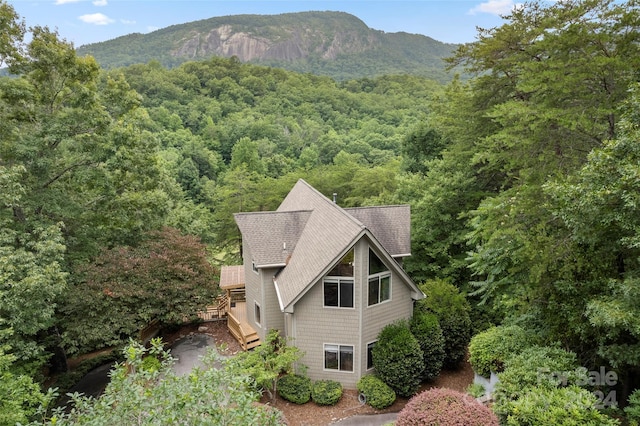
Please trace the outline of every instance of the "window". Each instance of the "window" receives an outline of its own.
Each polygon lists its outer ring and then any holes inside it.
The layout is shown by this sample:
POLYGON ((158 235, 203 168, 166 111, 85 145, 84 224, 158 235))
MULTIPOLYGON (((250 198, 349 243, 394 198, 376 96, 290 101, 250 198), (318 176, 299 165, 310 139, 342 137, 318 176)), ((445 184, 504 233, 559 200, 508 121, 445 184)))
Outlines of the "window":
POLYGON ((367 362, 366 366, 367 370, 369 370, 373 368, 373 361, 372 352, 374 345, 375 347, 376 342, 372 342, 368 344, 367 345, 367 357, 366 362, 367 362))
POLYGON ((354 250, 353 248, 348 252, 346 253, 340 261, 334 267, 326 276, 345 277, 354 277, 354 250))
POLYGON ((370 306, 389 300, 391 296, 391 276, 390 272, 386 266, 373 251, 369 250, 369 267, 368 290, 368 305, 370 306))
POLYGON ((257 324, 261 324, 261 309, 259 304, 255 303, 254 308, 255 317, 255 321, 257 324))
POLYGON ((354 351, 353 346, 346 345, 324 344, 324 368, 329 370, 346 371, 353 372, 353 357, 354 351))
POLYGON ((324 307, 331 307, 354 308, 354 283, 353 279, 327 277, 324 280, 324 307))

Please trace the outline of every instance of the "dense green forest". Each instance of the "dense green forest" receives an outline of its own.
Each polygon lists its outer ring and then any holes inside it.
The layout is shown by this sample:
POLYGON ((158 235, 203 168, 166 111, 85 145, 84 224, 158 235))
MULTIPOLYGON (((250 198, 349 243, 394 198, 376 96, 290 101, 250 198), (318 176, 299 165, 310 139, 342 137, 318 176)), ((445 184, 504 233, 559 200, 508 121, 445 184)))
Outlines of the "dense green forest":
POLYGON ((325 194, 337 193, 340 206, 403 203, 412 205, 412 256, 404 266, 415 281, 446 280, 463 290, 473 307, 474 332, 499 324, 522 326, 546 344, 571 350, 586 369, 608 368, 618 372, 621 401, 640 384, 640 114, 640 14, 635 1, 562 1, 547 6, 534 2, 515 10, 500 27, 479 30, 479 41, 461 46, 448 61, 477 75, 466 83, 456 79, 445 86, 420 76, 396 75, 342 81, 220 58, 185 63, 169 70, 156 61, 103 71, 91 56, 78 56, 73 47, 47 28, 26 28, 9 5, 0 0, 0 63, 8 65, 13 77, 0 77, 0 418, 6 423, 29 420, 43 397, 36 391, 45 371, 64 370, 65 357, 125 342, 153 318, 172 325, 206 304, 216 292, 217 266, 239 261, 239 236, 231 214, 242 211, 273 210, 300 176, 325 194))

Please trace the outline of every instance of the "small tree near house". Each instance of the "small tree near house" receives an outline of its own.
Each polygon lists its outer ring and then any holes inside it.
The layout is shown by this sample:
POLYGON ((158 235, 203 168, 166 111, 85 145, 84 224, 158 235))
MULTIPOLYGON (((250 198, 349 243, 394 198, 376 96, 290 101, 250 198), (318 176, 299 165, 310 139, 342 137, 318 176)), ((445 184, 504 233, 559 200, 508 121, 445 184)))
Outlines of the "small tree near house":
POLYGON ((302 358, 304 354, 297 347, 288 345, 286 339, 279 334, 278 330, 270 330, 262 344, 250 351, 241 353, 232 359, 230 364, 232 369, 237 372, 247 374, 252 377, 258 390, 266 391, 271 400, 275 400, 277 394, 278 382, 282 375, 293 373, 295 363, 302 358))

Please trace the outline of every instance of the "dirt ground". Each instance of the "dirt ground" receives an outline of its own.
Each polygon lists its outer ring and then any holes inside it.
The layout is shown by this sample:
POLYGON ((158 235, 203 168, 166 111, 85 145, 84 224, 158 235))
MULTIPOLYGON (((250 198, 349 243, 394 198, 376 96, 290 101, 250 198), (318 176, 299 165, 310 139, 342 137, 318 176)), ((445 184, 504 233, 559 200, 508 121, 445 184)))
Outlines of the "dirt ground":
MULTIPOLYGON (((376 414, 401 411, 408 399, 398 398, 393 405, 383 410, 377 410, 367 405, 362 405, 358 400, 357 390, 345 390, 341 399, 335 406, 319 406, 311 402, 301 405, 294 404, 278 397, 275 402, 271 401, 265 395, 260 402, 271 405, 283 412, 288 426, 323 426, 356 415, 376 414)), ((192 333, 204 333, 213 337, 218 345, 222 344, 222 349, 218 349, 223 355, 230 356, 242 351, 241 347, 228 330, 224 321, 219 321, 184 327, 174 332, 162 336, 164 341, 169 344, 180 338, 192 333)), ((422 386, 420 391, 435 387, 443 387, 461 391, 465 391, 469 384, 473 383, 473 371, 468 363, 464 363, 458 371, 443 371, 434 382, 422 386)))

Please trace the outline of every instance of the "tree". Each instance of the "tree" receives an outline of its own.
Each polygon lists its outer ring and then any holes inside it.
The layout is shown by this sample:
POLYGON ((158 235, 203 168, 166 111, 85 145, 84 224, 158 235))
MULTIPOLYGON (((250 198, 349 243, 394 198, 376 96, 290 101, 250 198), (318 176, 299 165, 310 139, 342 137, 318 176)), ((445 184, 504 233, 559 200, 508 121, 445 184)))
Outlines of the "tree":
POLYGON ((423 353, 423 359, 425 368, 423 374, 423 378, 427 380, 433 380, 438 376, 442 367, 445 356, 445 342, 443 334, 439 324, 438 317, 434 314, 415 310, 410 322, 410 330, 417 340, 423 353))
POLYGON ((182 235, 175 229, 166 228, 151 233, 136 247, 119 247, 104 250, 94 262, 81 266, 74 272, 77 278, 61 311, 65 317, 63 337, 65 345, 70 352, 86 351, 106 346, 120 344, 128 338, 136 336, 138 332, 152 321, 157 320, 163 325, 176 325, 195 319, 198 312, 204 309, 217 295, 216 272, 207 259, 205 246, 195 237, 182 235))
POLYGON ((66 288, 67 275, 63 269, 65 246, 61 232, 62 224, 33 228, 30 232, 12 228, 16 206, 21 206, 26 189, 21 182, 24 175, 24 168, 17 166, 8 169, 0 164, 0 347, 8 344, 14 360, 31 374, 38 370, 46 360, 45 343, 39 334, 55 325, 55 313, 57 300, 66 288))
POLYGON ((264 166, 260 158, 258 151, 258 143, 251 140, 247 137, 243 137, 234 144, 231 155, 231 168, 234 169, 243 166, 254 173, 262 174, 264 170, 264 166))
POLYGON ((264 342, 251 351, 238 354, 233 360, 231 364, 233 371, 243 372, 251 377, 254 381, 255 385, 258 390, 267 392, 272 401, 275 401, 278 390, 278 383, 283 374, 289 374, 293 373, 295 363, 302 358, 303 354, 297 347, 288 345, 286 339, 280 335, 277 330, 270 330, 267 335, 264 342))
MULTIPOLYGON (((45 395, 41 392, 39 384, 35 383, 30 376, 16 372, 12 365, 15 360, 15 356, 5 353, 6 346, 1 344, 0 349, 0 424, 7 425, 14 425, 20 423, 24 424, 33 418, 38 411, 39 407, 45 402, 45 395)), ((3 330, 0 335, 5 341, 6 330, 3 330)))
POLYGON ((20 52, 25 32, 25 27, 24 23, 20 21, 13 7, 2 0, 0 4, 0 69, 6 65, 7 61, 10 62, 20 57, 20 52))
MULTIPOLYGON (((637 303, 640 266, 640 221, 637 214, 640 190, 640 150, 637 142, 640 135, 640 118, 637 113, 640 100, 637 84, 632 91, 632 96, 624 106, 617 138, 606 143, 601 149, 595 150, 589 155, 588 161, 576 175, 550 183, 544 187, 554 201, 553 208, 555 214, 568 229, 569 236, 576 244, 587 248, 591 256, 583 261, 592 265, 583 281, 592 281, 591 291, 584 296, 585 302, 582 313, 589 319, 594 338, 590 343, 597 349, 597 353, 622 376, 626 376, 624 383, 631 383, 638 374, 640 340, 637 303)), ((625 389, 628 394, 633 389, 625 389)))
POLYGON ((96 399, 73 394, 73 405, 68 412, 58 409, 54 410, 44 422, 34 422, 32 426, 40 424, 49 425, 159 424, 173 424, 180 423, 193 425, 238 424, 282 425, 283 420, 280 412, 271 407, 256 404, 260 395, 252 389, 247 375, 234 373, 226 367, 226 361, 219 358, 215 351, 210 351, 203 361, 204 367, 193 370, 190 374, 177 376, 171 368, 173 361, 169 353, 163 350, 161 341, 154 339, 149 350, 136 343, 130 343, 124 350, 125 362, 116 365, 111 374, 111 380, 102 395, 96 399), (145 357, 155 357, 160 362, 155 364, 160 368, 145 368, 145 357), (216 362, 223 365, 219 368, 215 367, 216 362))
POLYGON ((443 365, 447 368, 456 368, 465 358, 472 331, 469 313, 471 309, 464 295, 453 285, 443 280, 432 280, 419 285, 427 297, 417 302, 416 308, 417 312, 431 313, 435 314, 437 318, 444 337, 444 348, 445 356, 443 365))

